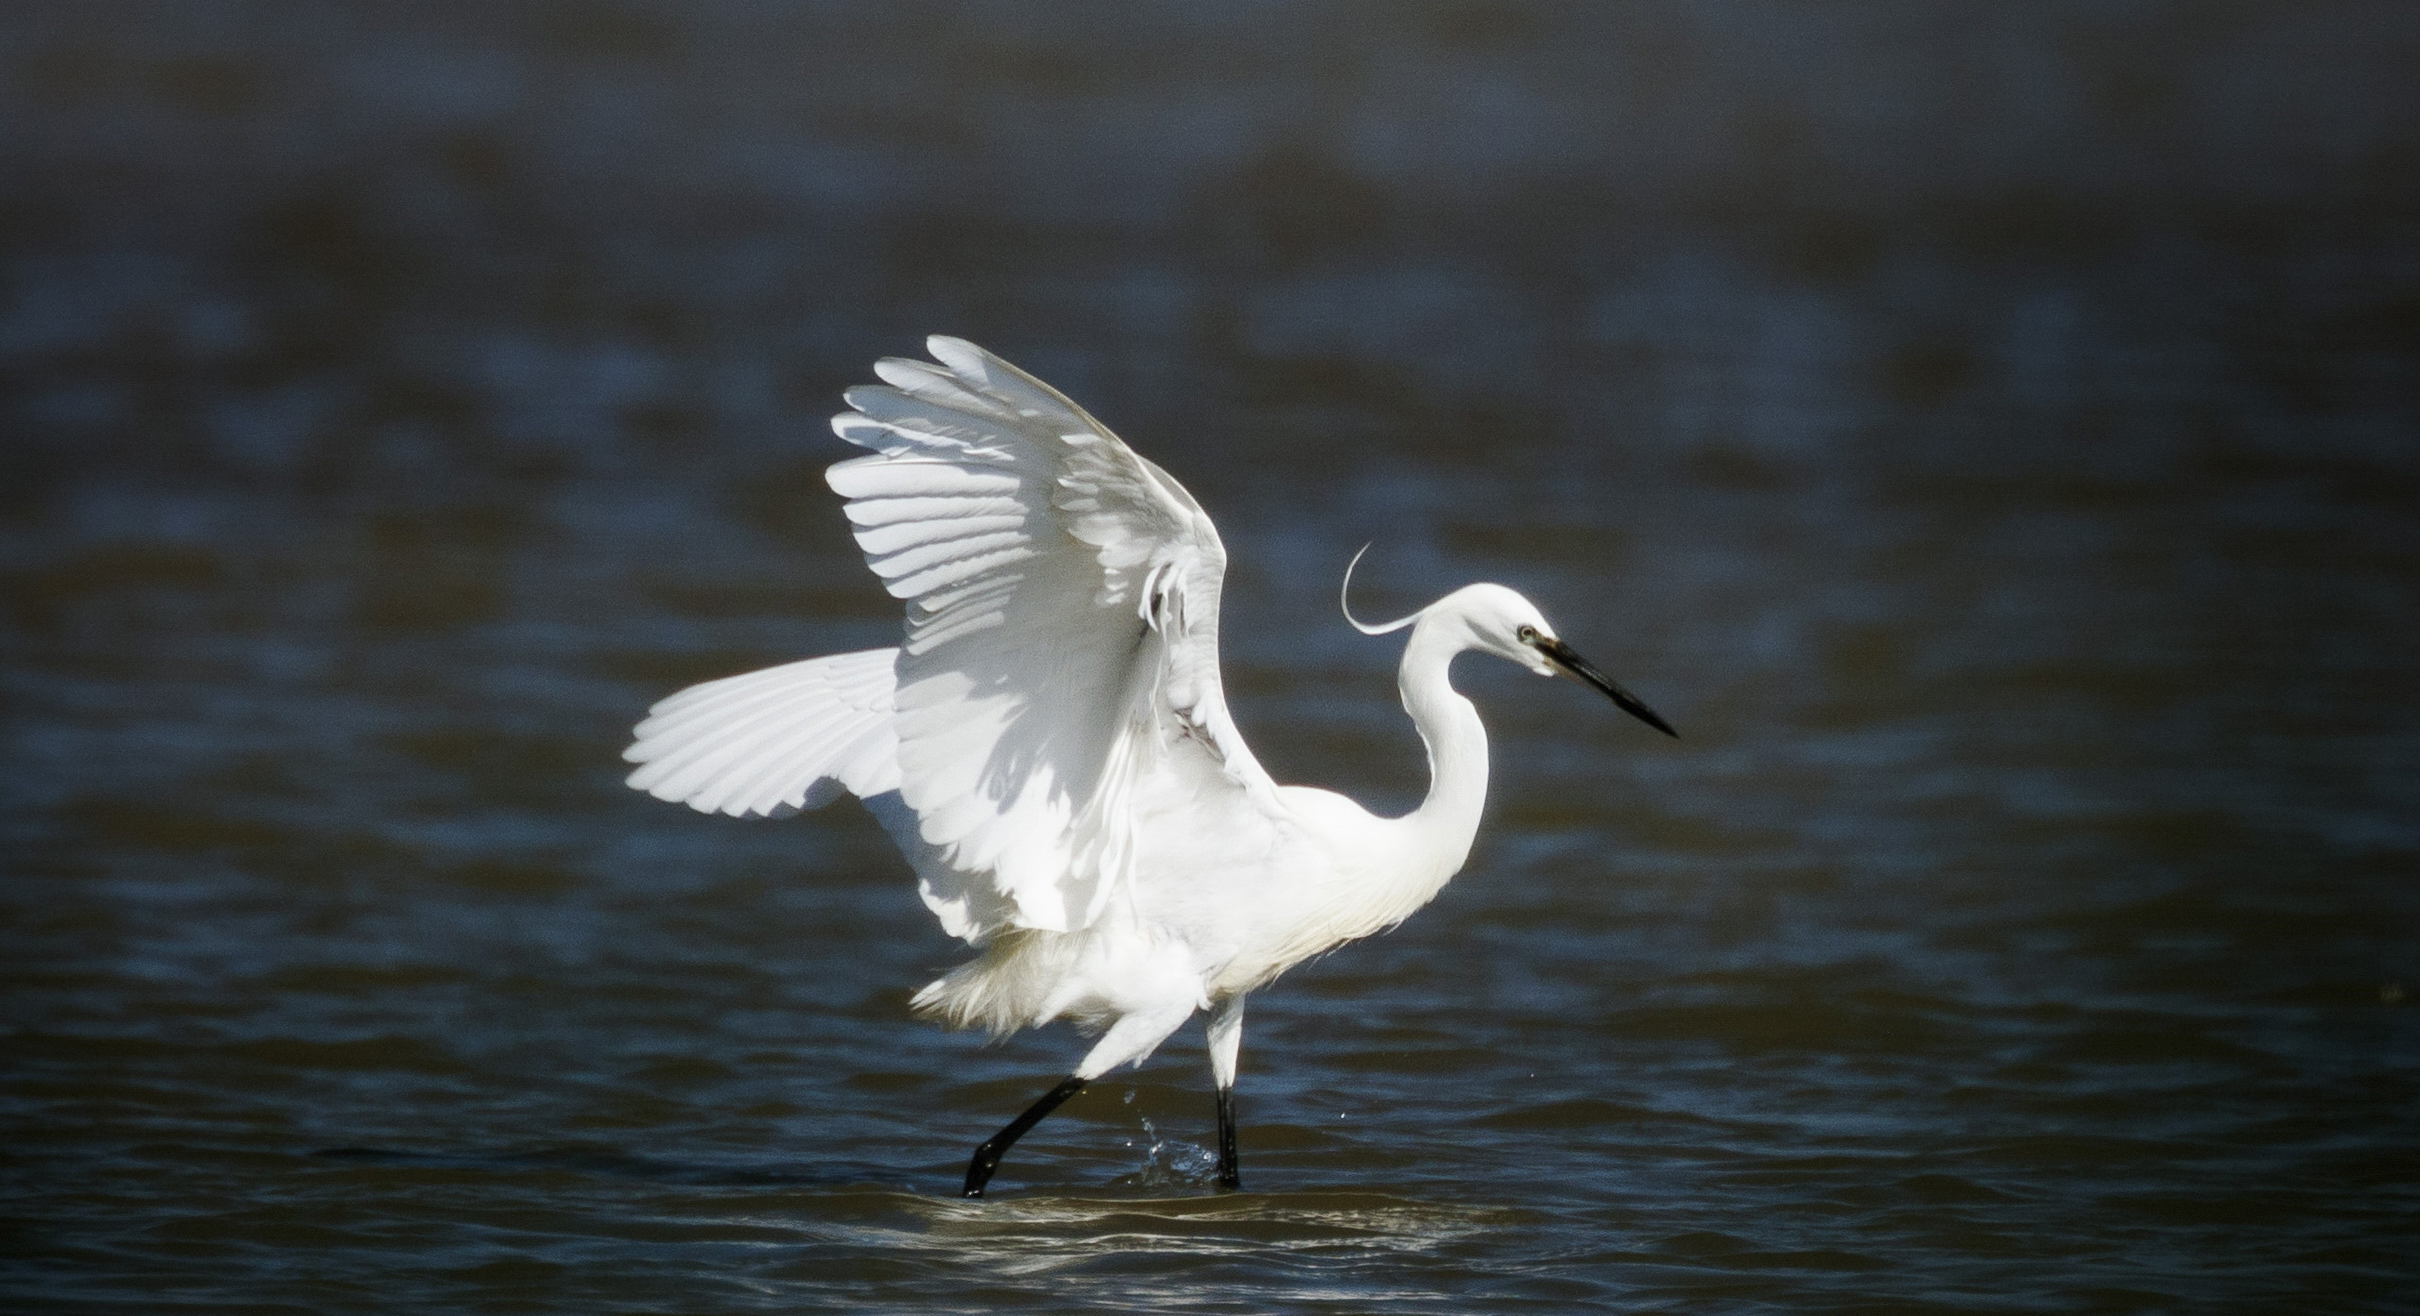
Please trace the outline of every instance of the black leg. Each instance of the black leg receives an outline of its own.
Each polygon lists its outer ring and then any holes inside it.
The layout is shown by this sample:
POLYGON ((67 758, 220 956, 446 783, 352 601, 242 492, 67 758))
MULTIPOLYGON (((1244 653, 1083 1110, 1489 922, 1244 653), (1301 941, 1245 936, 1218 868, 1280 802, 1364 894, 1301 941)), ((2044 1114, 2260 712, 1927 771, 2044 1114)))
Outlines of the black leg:
POLYGON ((1231 1087, 1219 1087, 1216 1094, 1218 1121, 1218 1173, 1217 1186, 1222 1191, 1231 1191, 1241 1188, 1238 1169, 1233 1094, 1231 1087))
POLYGON ((980 1198, 1004 1154, 1035 1125, 1087 1085, 1088 1080, 1072 1076, 1059 1084, 977 1149, 969 1166, 962 1193, 964 1198, 980 1198))

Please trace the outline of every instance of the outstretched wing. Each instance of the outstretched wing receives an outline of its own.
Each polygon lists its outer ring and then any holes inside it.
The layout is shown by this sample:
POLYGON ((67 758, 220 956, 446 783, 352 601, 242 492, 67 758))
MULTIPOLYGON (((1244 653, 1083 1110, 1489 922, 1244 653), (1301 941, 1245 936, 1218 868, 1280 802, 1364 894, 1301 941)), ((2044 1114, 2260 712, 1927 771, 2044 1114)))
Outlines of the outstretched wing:
POLYGON ((873 454, 835 464, 828 473, 870 566, 908 607, 893 696, 900 794, 945 873, 926 872, 926 899, 945 918, 995 908, 961 934, 979 941, 1004 924, 1063 931, 1089 925, 1128 872, 1136 837, 1135 789, 1159 774, 1182 774, 1188 790, 1246 797, 1259 817, 1277 816, 1273 787, 1234 729, 1219 682, 1216 631, 1225 552, 1208 517, 1184 489, 1054 389, 969 342, 936 335, 927 346, 940 365, 888 358, 875 366, 885 385, 851 389, 834 431, 873 454))

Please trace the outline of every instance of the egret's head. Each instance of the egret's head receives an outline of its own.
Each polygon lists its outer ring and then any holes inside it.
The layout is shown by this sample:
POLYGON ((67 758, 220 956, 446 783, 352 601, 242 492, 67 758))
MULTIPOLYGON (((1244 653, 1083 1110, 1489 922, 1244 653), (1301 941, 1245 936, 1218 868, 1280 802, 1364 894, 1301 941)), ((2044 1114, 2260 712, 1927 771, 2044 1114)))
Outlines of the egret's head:
MULTIPOLYGON (((1368 626, 1353 618, 1348 603, 1345 614, 1348 621, 1366 634, 1377 634, 1415 623, 1444 628, 1459 647, 1490 653, 1517 663, 1542 676, 1562 676, 1605 694, 1624 710, 1671 737, 1679 734, 1648 706, 1561 641, 1536 606, 1514 590, 1493 583, 1478 583, 1457 590, 1420 611, 1383 626, 1368 626)), ((1349 591, 1351 567, 1347 567, 1346 587, 1349 591)))
POLYGON ((1432 608, 1456 603, 1469 628, 1471 647, 1510 659, 1541 675, 1565 677, 1609 696, 1620 708, 1675 739, 1679 733, 1642 701, 1591 664, 1558 638, 1535 606, 1518 593, 1500 585, 1482 583, 1464 587, 1432 608))
POLYGON ((1555 632, 1534 604, 1511 588, 1491 583, 1478 583, 1453 592, 1425 610, 1436 620, 1457 627, 1466 647, 1505 658, 1545 677, 1558 674, 1546 646, 1560 644, 1555 632))

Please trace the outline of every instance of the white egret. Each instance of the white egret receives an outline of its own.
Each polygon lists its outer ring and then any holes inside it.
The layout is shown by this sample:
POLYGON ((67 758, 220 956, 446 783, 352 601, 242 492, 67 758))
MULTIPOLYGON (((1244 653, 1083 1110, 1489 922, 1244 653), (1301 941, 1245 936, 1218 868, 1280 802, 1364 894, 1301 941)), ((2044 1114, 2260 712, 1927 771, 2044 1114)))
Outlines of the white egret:
POLYGON ((1479 822, 1488 776, 1486 734, 1473 706, 1447 679, 1454 657, 1475 650, 1589 685, 1667 735, 1666 722, 1564 644, 1535 606, 1506 586, 1473 583, 1387 626, 1352 625, 1372 635, 1410 627, 1398 679, 1403 702, 1427 748, 1432 783, 1422 804, 1401 818, 1378 818, 1338 793, 1275 783, 1242 741, 1223 698, 1216 642, 1225 551, 1208 515, 1174 479, 1053 388, 965 340, 935 336, 927 344, 938 364, 887 358, 874 366, 884 385, 849 389, 834 431, 870 452, 828 470, 868 564, 908 612, 900 647, 822 657, 693 686, 656 703, 627 751, 631 786, 708 813, 769 816, 817 806, 846 791, 874 806, 918 873, 922 897, 946 930, 982 952, 914 995, 920 1014, 1001 1034, 1067 1017, 1099 1038, 1067 1078, 975 1151, 962 1192, 978 1198, 1007 1149, 1058 1105, 1116 1065, 1140 1062, 1195 1012, 1204 1010, 1216 1093, 1219 1186, 1239 1187, 1233 1098, 1246 997, 1308 957, 1393 926, 1428 902, 1465 862, 1479 822))

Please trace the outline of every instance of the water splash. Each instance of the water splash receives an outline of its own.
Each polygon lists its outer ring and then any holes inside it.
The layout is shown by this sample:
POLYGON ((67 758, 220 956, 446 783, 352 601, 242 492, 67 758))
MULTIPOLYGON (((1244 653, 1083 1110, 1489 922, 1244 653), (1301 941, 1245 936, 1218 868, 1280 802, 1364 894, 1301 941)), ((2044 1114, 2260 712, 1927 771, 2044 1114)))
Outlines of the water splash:
MULTIPOLYGON (((1138 1109, 1135 1113, 1142 1130, 1141 1140, 1128 1138, 1126 1146, 1143 1148, 1144 1160, 1140 1168, 1113 1181, 1118 1187, 1155 1189, 1177 1187, 1203 1187, 1214 1181, 1217 1166, 1216 1155, 1211 1149, 1193 1143, 1161 1138, 1149 1117, 1138 1109)), ((1130 1087, 1122 1097, 1123 1104, 1133 1108, 1138 1092, 1130 1087)))

